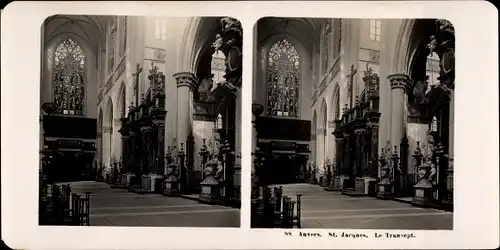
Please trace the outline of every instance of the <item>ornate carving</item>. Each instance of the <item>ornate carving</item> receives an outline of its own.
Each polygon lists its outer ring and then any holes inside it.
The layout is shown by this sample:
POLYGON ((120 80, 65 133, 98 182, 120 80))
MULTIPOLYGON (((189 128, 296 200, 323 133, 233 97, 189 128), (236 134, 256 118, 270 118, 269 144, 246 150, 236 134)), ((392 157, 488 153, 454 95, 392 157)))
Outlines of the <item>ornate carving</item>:
POLYGON ((112 127, 106 126, 108 127, 103 127, 103 133, 112 133, 112 127))
POLYGON ((121 123, 121 118, 115 118, 113 121, 114 126, 121 126, 122 122, 121 123))
POLYGON ((193 73, 187 72, 180 72, 173 75, 174 79, 175 78, 177 85, 177 87, 181 87, 186 86, 188 87, 192 90, 196 89, 196 86, 199 80, 198 79, 193 73))
POLYGON ((436 52, 440 59, 440 75, 439 79, 441 84, 451 89, 455 88, 454 87, 454 79, 455 57, 454 51, 455 49, 455 34, 453 25, 448 20, 442 19, 438 19, 436 22, 436 35, 431 37, 428 46, 431 53, 436 52))
POLYGON ((394 74, 388 76, 388 80, 389 80, 391 84, 391 88, 394 89, 400 88, 404 90, 404 91, 408 91, 412 88, 410 88, 413 84, 413 82, 408 75, 404 74, 394 74))
POLYGON ((232 31, 238 32, 242 37, 242 28, 241 24, 237 19, 230 17, 225 17, 221 19, 222 31, 225 33, 232 31))
POLYGON ((372 69, 370 68, 368 62, 366 65, 366 69, 364 72, 363 80, 365 84, 365 98, 367 98, 370 96, 378 96, 379 94, 379 78, 378 74, 374 73, 372 69))
POLYGON ((152 93, 152 98, 158 95, 164 95, 165 75, 161 72, 159 71, 157 66, 152 63, 152 67, 149 71, 150 75, 149 73, 148 79, 150 80, 150 82, 152 93))

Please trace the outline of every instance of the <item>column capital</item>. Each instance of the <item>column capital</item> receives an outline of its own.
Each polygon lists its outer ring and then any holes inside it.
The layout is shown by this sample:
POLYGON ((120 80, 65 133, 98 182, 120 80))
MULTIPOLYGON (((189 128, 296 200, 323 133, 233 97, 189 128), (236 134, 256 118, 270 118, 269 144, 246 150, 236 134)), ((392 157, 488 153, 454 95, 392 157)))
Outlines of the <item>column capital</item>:
POLYGON ((177 85, 178 89, 180 87, 186 86, 189 87, 192 91, 196 89, 199 80, 193 73, 187 72, 178 72, 180 73, 176 73, 172 76, 175 78, 177 85))
POLYGON ((411 87, 412 85, 413 87, 413 82, 408 75, 404 74, 392 74, 387 77, 391 84, 391 89, 396 89, 400 88, 406 90, 404 91, 409 91, 411 87))

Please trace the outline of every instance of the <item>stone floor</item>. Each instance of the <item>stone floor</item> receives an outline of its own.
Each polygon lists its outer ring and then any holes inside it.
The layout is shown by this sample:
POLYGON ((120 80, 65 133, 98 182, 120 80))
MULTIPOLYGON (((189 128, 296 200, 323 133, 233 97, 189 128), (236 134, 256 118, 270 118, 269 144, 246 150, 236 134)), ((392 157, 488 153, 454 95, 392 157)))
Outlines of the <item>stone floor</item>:
POLYGON ((75 182, 71 183, 72 191, 77 193, 92 192, 90 200, 91 208, 91 213, 90 222, 91 226, 149 226, 153 227, 157 226, 188 227, 240 227, 240 211, 237 209, 220 206, 199 204, 197 201, 176 197, 168 197, 158 194, 138 194, 130 192, 124 189, 111 189, 108 184, 95 182, 75 182))
POLYGON ((322 187, 308 184, 292 184, 288 185, 283 185, 284 195, 291 196, 296 200, 295 194, 302 194, 302 228, 309 228, 378 229, 437 230, 453 230, 453 213, 443 211, 435 209, 427 209, 414 207, 408 204, 391 200, 381 200, 370 197, 352 197, 343 195, 339 192, 332 192, 324 191, 322 187))

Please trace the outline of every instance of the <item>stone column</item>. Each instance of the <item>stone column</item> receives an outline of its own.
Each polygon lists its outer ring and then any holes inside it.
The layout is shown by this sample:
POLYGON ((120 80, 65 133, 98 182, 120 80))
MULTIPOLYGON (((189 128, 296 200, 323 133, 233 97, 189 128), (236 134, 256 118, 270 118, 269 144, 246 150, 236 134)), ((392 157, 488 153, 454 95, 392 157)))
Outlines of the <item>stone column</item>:
POLYGON ((406 116, 405 110, 407 103, 405 96, 407 92, 412 84, 412 82, 409 76, 404 74, 394 74, 388 76, 388 80, 390 81, 391 85, 391 133, 390 138, 391 144, 391 148, 394 148, 394 146, 399 146, 404 132, 406 119, 405 114, 406 116))
POLYGON ((197 87, 198 80, 194 74, 189 72, 180 72, 173 75, 176 81, 177 87, 177 143, 178 143, 177 147, 180 148, 180 143, 186 143, 188 136, 192 129, 192 120, 191 116, 192 112, 193 94, 193 90, 197 87))
POLYGON ((103 172, 101 173, 104 177, 106 173, 110 171, 109 166, 110 168, 111 148, 111 133, 112 127, 106 126, 105 126, 102 131, 103 135, 102 137, 103 143, 102 151, 103 159, 101 159, 101 164, 102 170, 103 172))

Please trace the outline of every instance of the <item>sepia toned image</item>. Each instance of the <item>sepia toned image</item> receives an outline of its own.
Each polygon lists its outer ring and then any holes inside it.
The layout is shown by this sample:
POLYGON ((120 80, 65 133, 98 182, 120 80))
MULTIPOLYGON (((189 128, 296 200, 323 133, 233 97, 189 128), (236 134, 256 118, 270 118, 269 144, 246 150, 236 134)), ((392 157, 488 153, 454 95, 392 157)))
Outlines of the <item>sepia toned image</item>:
POLYGON ((230 17, 185 17, 57 15, 46 18, 42 26, 40 114, 40 150, 39 225, 91 226, 240 227, 241 182, 239 117, 242 68, 242 27, 239 21, 230 17))
POLYGON ((254 66, 253 79, 252 194, 251 227, 256 228, 308 228, 363 229, 453 230, 453 168, 455 48, 454 27, 449 21, 441 19, 355 19, 266 17, 260 19, 254 27, 254 66))

